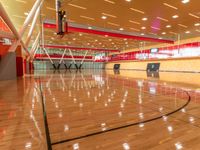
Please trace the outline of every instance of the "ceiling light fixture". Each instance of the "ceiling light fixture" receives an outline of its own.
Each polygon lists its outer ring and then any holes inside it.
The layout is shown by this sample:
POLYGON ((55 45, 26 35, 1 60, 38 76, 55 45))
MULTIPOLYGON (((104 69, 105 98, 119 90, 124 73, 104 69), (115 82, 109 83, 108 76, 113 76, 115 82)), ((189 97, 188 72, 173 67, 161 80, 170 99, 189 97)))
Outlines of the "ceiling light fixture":
POLYGON ((87 8, 77 5, 69 3, 68 5, 73 7, 81 9, 86 10, 87 8))
POLYGON ((26 1, 22 0, 15 0, 18 2, 23 3, 28 3, 26 1))
POLYGON ((191 13, 189 13, 189 15, 195 18, 200 19, 200 17, 191 13))
POLYGON ((117 24, 111 22, 107 22, 107 24, 108 24, 119 27, 121 25, 117 24))
POLYGON ((28 16, 29 13, 27 12, 25 12, 24 15, 28 16))
POLYGON ((173 17, 171 18, 175 19, 179 17, 178 15, 171 16, 173 17))
POLYGON ((194 26, 200 26, 200 23, 195 23, 194 26))
POLYGON ((105 0, 103 1, 107 2, 111 4, 115 4, 115 2, 110 0, 105 0))
POLYGON ((109 17, 116 18, 118 17, 107 13, 102 12, 104 13, 101 14, 109 17))
POLYGON ((157 17, 157 19, 167 22, 168 22, 168 20, 161 17, 157 17))
POLYGON ((188 28, 188 26, 181 24, 177 24, 180 26, 184 28, 188 28))
POLYGON ((105 20, 106 19, 108 18, 105 16, 100 17, 105 20))
POLYGON ((130 8, 130 10, 143 14, 146 12, 133 8, 130 8))
POLYGON ((171 28, 171 25, 167 25, 166 28, 171 28))
POLYGON ((167 3, 163 3, 164 5, 173 9, 177 10, 178 8, 167 3))
POLYGON ((132 30, 140 32, 139 31, 141 30, 134 28, 130 28, 132 30))
POLYGON ((79 17, 90 20, 94 20, 96 19, 89 17, 80 15, 82 16, 79 17))
POLYGON ((135 21, 129 20, 130 23, 138 24, 139 26, 140 23, 135 21))
POLYGON ((189 0, 182 0, 182 3, 186 4, 187 3, 191 1, 189 0))
POLYGON ((147 21, 149 19, 145 17, 146 18, 142 18, 143 21, 147 21))
POLYGON ((162 30, 159 28, 151 26, 151 28, 157 30, 162 30))
POLYGON ((142 30, 145 30, 147 28, 145 27, 141 27, 142 30))

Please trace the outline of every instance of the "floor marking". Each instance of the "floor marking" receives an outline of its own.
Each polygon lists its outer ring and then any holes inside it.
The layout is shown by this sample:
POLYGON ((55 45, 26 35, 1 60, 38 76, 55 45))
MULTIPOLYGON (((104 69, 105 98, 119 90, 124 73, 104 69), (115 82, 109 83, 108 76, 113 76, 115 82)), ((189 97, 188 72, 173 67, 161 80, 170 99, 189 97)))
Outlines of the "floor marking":
POLYGON ((88 137, 97 135, 102 134, 113 131, 121 129, 126 128, 133 126, 142 124, 150 122, 163 118, 165 116, 169 116, 179 111, 184 108, 190 103, 191 99, 191 97, 187 91, 185 91, 188 96, 188 100, 187 103, 186 103, 182 106, 174 111, 168 113, 164 115, 159 116, 154 118, 139 122, 134 123, 127 125, 122 126, 110 129, 103 131, 96 132, 94 133, 88 134, 81 136, 77 137, 64 140, 52 143, 52 145, 55 145, 65 143, 72 141, 81 139, 86 138, 88 137))
POLYGON ((39 79, 39 85, 40 89, 39 87, 40 90, 42 102, 43 115, 45 128, 46 138, 48 150, 52 150, 51 138, 50 137, 48 123, 46 111, 45 103, 43 95, 42 86, 40 78, 39 79))

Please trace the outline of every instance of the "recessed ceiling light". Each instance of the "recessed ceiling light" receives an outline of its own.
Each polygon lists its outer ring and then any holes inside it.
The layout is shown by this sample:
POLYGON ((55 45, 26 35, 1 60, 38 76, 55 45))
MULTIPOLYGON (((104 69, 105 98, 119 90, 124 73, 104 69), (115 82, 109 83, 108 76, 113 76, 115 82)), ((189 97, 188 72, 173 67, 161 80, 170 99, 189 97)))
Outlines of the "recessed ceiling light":
POLYGON ((16 0, 17 2, 26 3, 28 3, 26 1, 22 0, 16 0))
POLYGON ((76 40, 76 38, 73 38, 73 40, 76 40))
POLYGON ((165 33, 167 32, 162 32, 163 35, 167 34, 165 33))
POLYGON ((108 24, 119 27, 121 25, 117 24, 111 22, 107 22, 108 24))
POLYGON ((200 30, 196 29, 198 30, 195 31, 200 32, 200 30))
POLYGON ((143 14, 146 13, 142 11, 134 8, 131 8, 129 9, 139 13, 143 14))
POLYGON ((164 5, 173 9, 177 10, 178 8, 167 3, 163 3, 164 5))
POLYGON ((192 33, 189 31, 184 32, 187 34, 192 33))
POLYGON ((82 36, 82 33, 79 33, 79 36, 82 36))
POLYGON ((171 28, 171 25, 167 25, 166 28, 171 28))
POLYGON ((28 16, 29 13, 27 12, 25 12, 24 15, 28 16))
POLYGON ((199 19, 200 17, 194 14, 190 13, 189 14, 189 15, 195 18, 199 19))
POLYGON ((157 27, 151 26, 151 28, 157 30, 161 30, 161 29, 157 27))
POLYGON ((145 30, 147 28, 145 27, 141 27, 141 29, 145 30))
POLYGON ((107 20, 107 16, 102 16, 101 18, 105 20, 106 18, 107 20))
POLYGON ((88 29, 92 29, 92 27, 88 27, 88 29))
POLYGON ((129 20, 129 22, 136 24, 140 25, 139 24, 141 23, 135 21, 129 20))
POLYGON ((125 29, 121 28, 118 30, 122 31, 125 29))
POLYGON ((133 0, 126 0, 124 1, 130 2, 133 0))
POLYGON ((131 28, 129 29, 139 32, 140 30, 139 29, 131 28))
POLYGON ((115 4, 115 2, 110 0, 103 0, 106 2, 113 4, 115 4))
POLYGON ((142 37, 144 34, 145 33, 141 33, 142 37))
POLYGON ((164 18, 160 17, 157 17, 157 19, 167 22, 168 22, 168 20, 164 18))
POLYGON ((145 17, 146 18, 142 18, 143 21, 146 21, 149 20, 145 17))
POLYGON ((87 10, 87 8, 77 5, 69 3, 68 5, 74 7, 85 10, 86 8, 87 10))
POLYGON ((200 23, 195 23, 194 26, 200 26, 200 23))
POLYGON ((188 28, 188 26, 181 24, 177 24, 180 26, 184 28, 188 28))
POLYGON ((171 17, 175 19, 179 17, 178 15, 174 15, 174 16, 171 17))
POLYGON ((187 3, 191 1, 189 0, 182 0, 182 3, 186 4, 187 3))
POLYGON ((91 20, 95 20, 95 19, 90 17, 81 15, 80 17, 86 19, 91 20))
POLYGON ((117 18, 117 16, 111 14, 105 13, 103 11, 102 15, 114 18, 117 18))

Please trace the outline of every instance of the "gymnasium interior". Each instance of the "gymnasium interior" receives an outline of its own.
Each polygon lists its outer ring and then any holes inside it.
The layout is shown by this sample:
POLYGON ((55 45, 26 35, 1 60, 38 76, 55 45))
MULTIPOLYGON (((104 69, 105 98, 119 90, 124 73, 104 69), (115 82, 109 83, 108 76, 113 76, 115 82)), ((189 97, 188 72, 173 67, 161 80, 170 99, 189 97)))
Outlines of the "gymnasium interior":
POLYGON ((137 150, 200 150, 200 13, 199 0, 0 0, 0 150, 137 150))

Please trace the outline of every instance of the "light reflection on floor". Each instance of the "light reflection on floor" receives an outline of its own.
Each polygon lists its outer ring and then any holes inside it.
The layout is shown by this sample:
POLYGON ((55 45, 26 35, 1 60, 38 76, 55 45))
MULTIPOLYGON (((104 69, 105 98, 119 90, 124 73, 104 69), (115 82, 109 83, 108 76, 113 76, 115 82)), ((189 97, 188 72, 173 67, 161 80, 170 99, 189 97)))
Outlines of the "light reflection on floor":
POLYGON ((0 104, 5 103, 6 109, 1 112, 1 119, 0 126, 3 131, 0 140, 0 149, 13 149, 16 145, 20 148, 31 149, 46 149, 46 139, 41 101, 41 92, 39 88, 39 79, 41 82, 42 92, 46 105, 47 118, 51 141, 53 149, 84 149, 88 150, 99 149, 122 149, 126 150, 133 149, 198 149, 200 146, 200 122, 199 118, 200 110, 200 105, 199 101, 200 95, 198 88, 199 84, 192 79, 199 80, 200 74, 162 73, 148 73, 140 71, 131 71, 95 70, 87 70, 77 71, 73 70, 71 71, 62 71, 58 72, 48 71, 37 71, 34 76, 30 75, 23 79, 15 83, 11 82, 2 82, 0 88, 2 95, 0 95, 0 104), (18 92, 9 96, 7 92, 3 89, 11 84, 16 85, 13 91, 18 92), (10 111, 14 109, 14 116, 9 122, 5 123, 6 115, 8 114, 2 112, 10 111), (191 101, 186 107, 182 108, 188 101, 187 91, 191 96, 191 101), (10 130, 18 124, 17 131, 10 130), (181 107, 180 111, 172 113, 181 107), (9 143, 6 142, 8 137, 10 138, 9 143), (17 97, 16 101, 12 97, 17 97), (30 128, 26 131, 25 127, 30 128), (25 140, 21 141, 22 136, 25 140), (17 139, 16 134, 20 136, 17 139))

